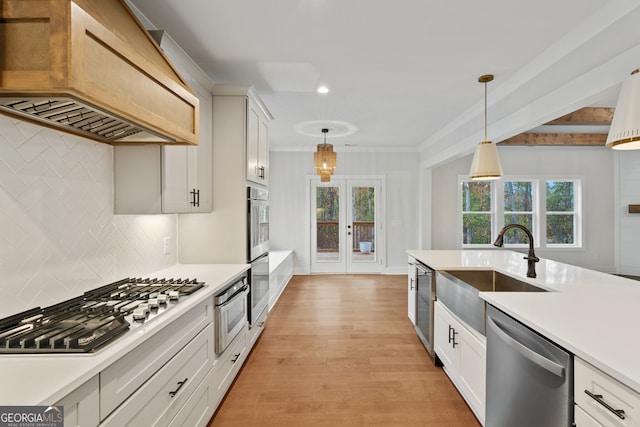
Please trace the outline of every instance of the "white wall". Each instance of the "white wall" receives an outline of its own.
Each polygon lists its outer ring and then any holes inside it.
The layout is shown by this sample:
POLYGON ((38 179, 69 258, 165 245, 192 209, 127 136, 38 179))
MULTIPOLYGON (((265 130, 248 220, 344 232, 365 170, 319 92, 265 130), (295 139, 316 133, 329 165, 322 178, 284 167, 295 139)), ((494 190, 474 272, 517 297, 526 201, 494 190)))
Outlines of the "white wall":
POLYGON ((640 152, 636 151, 623 151, 616 152, 618 169, 616 177, 619 183, 619 190, 617 194, 617 206, 619 209, 619 234, 617 250, 619 254, 619 272, 624 274, 635 275, 640 275, 640 214, 632 214, 628 213, 628 204, 640 204, 640 152))
MULTIPOLYGON (((542 257, 601 271, 616 272, 614 252, 615 233, 614 222, 615 213, 614 198, 614 151, 604 147, 498 147, 504 175, 579 175, 583 177, 584 248, 576 250, 537 250, 536 254, 542 257)), ((472 156, 467 156, 432 169, 432 249, 459 249, 461 245, 460 232, 457 228, 457 214, 458 210, 457 189, 458 175, 467 175, 470 167, 472 156)), ((640 235, 640 226, 637 231, 640 235)))
MULTIPOLYGON (((399 274, 406 274, 406 250, 418 247, 419 236, 417 231, 419 198, 418 187, 419 155, 415 153, 398 153, 378 152, 374 153, 338 152, 338 164, 336 175, 384 175, 386 182, 385 194, 386 202, 386 249, 387 261, 384 273, 399 274)), ((294 249, 295 274, 309 274, 309 249, 305 244, 306 233, 310 230, 305 229, 307 176, 315 173, 313 166, 313 154, 309 152, 289 152, 271 151, 270 156, 270 241, 271 249, 294 249)))
POLYGON ((144 275, 175 263, 176 220, 174 215, 140 216, 113 216, 113 150, 111 146, 43 128, 0 115, 0 318, 37 306, 46 306, 81 294, 87 290, 129 276, 144 275), (172 236, 172 255, 163 255, 163 236, 172 236))

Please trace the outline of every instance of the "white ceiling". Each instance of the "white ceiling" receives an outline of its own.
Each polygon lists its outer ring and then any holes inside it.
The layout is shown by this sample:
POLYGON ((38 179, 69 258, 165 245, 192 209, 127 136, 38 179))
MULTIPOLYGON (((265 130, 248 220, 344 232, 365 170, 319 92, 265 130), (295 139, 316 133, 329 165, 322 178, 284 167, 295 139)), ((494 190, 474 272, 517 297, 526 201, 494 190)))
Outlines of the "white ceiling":
MULTIPOLYGON (((270 131, 270 143, 276 149, 311 149, 322 140, 321 127, 339 130, 346 135, 332 140, 331 130, 328 137, 338 150, 346 145, 364 149, 419 150, 457 126, 472 123, 473 132, 481 131, 484 88, 476 79, 482 74, 493 73, 496 79, 488 85, 490 123, 492 112, 501 118, 516 110, 514 97, 530 102, 581 74, 579 68, 590 59, 582 50, 602 40, 600 50, 607 50, 606 37, 611 26, 619 27, 622 16, 638 7, 633 0, 543 0, 531 1, 493 0, 460 2, 423 0, 130 0, 157 28, 166 30, 216 83, 253 84, 275 118, 270 131), (557 74, 541 63, 558 64, 561 56, 566 59, 557 74), (324 95, 314 92, 318 84, 326 84, 331 91, 324 95), (526 74, 536 68, 535 78, 526 74)), ((602 106, 614 106, 618 88, 609 83, 585 102, 602 106)), ((613 80, 617 83, 632 70, 623 69, 613 80)), ((532 117, 530 127, 544 123, 532 117)))

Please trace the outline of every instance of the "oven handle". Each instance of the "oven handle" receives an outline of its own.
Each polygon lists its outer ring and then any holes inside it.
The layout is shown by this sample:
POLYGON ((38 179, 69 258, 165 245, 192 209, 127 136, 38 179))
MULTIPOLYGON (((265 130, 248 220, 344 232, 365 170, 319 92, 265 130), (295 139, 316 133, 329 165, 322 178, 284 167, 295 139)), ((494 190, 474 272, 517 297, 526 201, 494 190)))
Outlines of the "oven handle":
POLYGON ((249 286, 245 285, 229 299, 223 303, 216 306, 218 308, 222 308, 236 301, 236 299, 242 296, 246 296, 247 292, 248 292, 249 286))

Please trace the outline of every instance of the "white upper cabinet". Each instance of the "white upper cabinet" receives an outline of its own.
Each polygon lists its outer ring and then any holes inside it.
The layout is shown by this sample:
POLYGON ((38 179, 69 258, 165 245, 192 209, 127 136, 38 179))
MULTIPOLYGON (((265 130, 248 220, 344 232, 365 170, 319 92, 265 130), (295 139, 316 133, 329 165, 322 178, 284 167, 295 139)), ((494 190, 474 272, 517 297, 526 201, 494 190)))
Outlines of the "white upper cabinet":
POLYGON ((200 144, 196 146, 163 146, 162 207, 164 213, 176 213, 209 212, 213 211, 212 184, 212 97, 210 93, 211 88, 203 85, 198 81, 192 79, 189 83, 191 88, 196 94, 200 102, 200 144))
POLYGON ((226 156, 224 162, 232 162, 236 168, 239 160, 244 164, 245 174, 245 180, 250 182, 267 186, 269 173, 269 125, 272 117, 252 86, 230 85, 216 85, 214 89, 214 137, 217 151, 219 146, 226 156))
POLYGON ((268 119, 254 98, 249 97, 247 108, 247 145, 246 150, 247 156, 247 164, 246 179, 253 182, 266 185, 268 184, 268 170, 269 142, 268 138, 269 132, 269 124, 268 119))
POLYGON ((114 150, 114 180, 115 214, 201 213, 213 211, 213 184, 212 179, 213 157, 213 104, 212 95, 213 83, 206 75, 167 34, 162 33, 161 48, 199 99, 199 146, 156 146, 150 147, 116 146, 114 150))

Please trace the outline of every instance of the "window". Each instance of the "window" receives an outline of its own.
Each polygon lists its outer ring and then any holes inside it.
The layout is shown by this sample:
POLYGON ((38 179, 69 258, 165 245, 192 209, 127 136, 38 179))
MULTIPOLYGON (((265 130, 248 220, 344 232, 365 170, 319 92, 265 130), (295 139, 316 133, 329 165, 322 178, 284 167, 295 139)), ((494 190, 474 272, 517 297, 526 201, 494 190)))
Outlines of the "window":
POLYGON ((567 181, 556 181, 548 180, 546 183, 546 243, 550 246, 556 246, 567 245, 576 246, 578 242, 578 228, 579 222, 576 210, 576 187, 580 187, 575 180, 567 181))
MULTIPOLYGON (((491 245, 500 229, 506 225, 515 223, 527 227, 533 234, 536 247, 551 248, 581 248, 581 218, 580 211, 581 179, 560 179, 504 178, 500 181, 473 181, 461 176, 460 181, 462 240, 462 247, 486 246, 491 245)), ((522 246, 529 244, 526 234, 519 229, 513 229, 504 235, 504 245, 522 246)))
MULTIPOLYGON (((537 214, 534 210, 534 183, 531 181, 505 181, 503 185, 503 204, 504 220, 502 226, 510 224, 519 224, 524 226, 531 231, 535 237, 537 234, 537 227, 533 224, 537 224, 533 217, 537 214)), ((522 230, 514 229, 512 232, 505 234, 504 239, 505 244, 528 244, 528 238, 522 230)))
POLYGON ((492 242, 492 219, 493 215, 492 206, 492 183, 488 181, 462 181, 462 211, 463 233, 462 239, 464 245, 489 244, 492 242))

